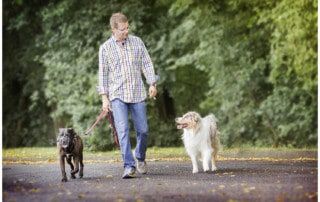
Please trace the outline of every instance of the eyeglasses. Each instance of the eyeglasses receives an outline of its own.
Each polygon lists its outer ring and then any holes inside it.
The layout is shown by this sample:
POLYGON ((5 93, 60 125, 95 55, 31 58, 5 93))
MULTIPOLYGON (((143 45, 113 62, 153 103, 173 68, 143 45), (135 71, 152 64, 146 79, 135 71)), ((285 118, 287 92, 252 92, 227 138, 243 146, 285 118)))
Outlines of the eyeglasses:
POLYGON ((115 28, 121 32, 128 31, 129 31, 130 28, 128 27, 126 28, 121 29, 115 28))

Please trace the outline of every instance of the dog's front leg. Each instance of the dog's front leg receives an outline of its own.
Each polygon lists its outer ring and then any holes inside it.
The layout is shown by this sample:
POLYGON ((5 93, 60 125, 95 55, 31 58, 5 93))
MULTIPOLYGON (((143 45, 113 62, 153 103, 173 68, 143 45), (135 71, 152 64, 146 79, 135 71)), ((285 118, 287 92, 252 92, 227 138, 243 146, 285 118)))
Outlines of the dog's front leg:
POLYGON ((198 156, 194 155, 189 156, 191 157, 193 168, 193 173, 198 173, 198 168, 197 157, 198 156))
POLYGON ((73 157, 74 163, 75 165, 73 166, 75 166, 73 170, 71 172, 71 176, 74 180, 76 178, 75 175, 78 171, 79 173, 79 156, 75 156, 73 157))
POLYGON ((74 179, 76 178, 74 174, 74 166, 72 162, 72 158, 75 158, 71 155, 67 155, 67 159, 66 157, 67 162, 70 166, 71 170, 70 175, 71 173, 71 178, 74 179))
POLYGON ((64 158, 65 158, 61 153, 60 156, 60 167, 62 175, 62 180, 60 181, 65 182, 67 182, 67 178, 65 170, 65 162, 64 158))

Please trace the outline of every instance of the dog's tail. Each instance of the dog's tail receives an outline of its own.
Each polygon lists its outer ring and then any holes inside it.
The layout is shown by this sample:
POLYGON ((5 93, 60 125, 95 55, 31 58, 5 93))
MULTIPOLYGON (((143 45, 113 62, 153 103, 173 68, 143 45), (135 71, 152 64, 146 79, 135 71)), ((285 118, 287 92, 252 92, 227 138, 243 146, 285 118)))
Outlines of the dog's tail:
POLYGON ((213 144, 213 146, 216 151, 220 151, 222 150, 222 146, 220 142, 220 131, 218 129, 217 124, 218 120, 214 114, 209 114, 207 117, 210 122, 210 132, 211 140, 213 144))
POLYGON ((218 121, 219 123, 219 121, 214 114, 210 114, 205 118, 209 119, 209 120, 212 124, 213 122, 215 126, 218 121))

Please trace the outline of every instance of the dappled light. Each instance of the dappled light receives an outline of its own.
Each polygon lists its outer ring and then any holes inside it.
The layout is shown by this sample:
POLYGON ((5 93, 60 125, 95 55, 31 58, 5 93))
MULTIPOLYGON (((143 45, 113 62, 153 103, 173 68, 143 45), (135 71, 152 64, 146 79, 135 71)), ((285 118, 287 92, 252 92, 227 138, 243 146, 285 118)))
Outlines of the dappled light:
MULTIPOLYGON (((106 1, 94 0, 89 2, 63 0, 49 1, 3 1, 3 147, 38 146, 55 146, 58 127, 73 127, 78 134, 82 136, 101 111, 101 100, 96 89, 98 82, 98 53, 99 45, 111 36, 108 20, 112 13, 120 11, 126 14, 130 20, 130 32, 141 37, 145 43, 160 79, 157 84, 158 95, 156 100, 150 99, 146 100, 150 133, 148 142, 150 146, 182 146, 181 133, 177 129, 173 119, 189 111, 198 111, 202 116, 213 112, 219 120, 218 125, 221 135, 221 142, 226 148, 244 145, 259 147, 277 147, 300 148, 317 146, 317 93, 318 89, 317 62, 317 1, 309 0, 304 1, 296 0, 236 1, 232 0, 220 1, 177 0, 171 1, 106 1)), ((106 120, 102 120, 87 138, 84 138, 84 144, 90 151, 103 151, 115 149, 114 142, 106 120)))

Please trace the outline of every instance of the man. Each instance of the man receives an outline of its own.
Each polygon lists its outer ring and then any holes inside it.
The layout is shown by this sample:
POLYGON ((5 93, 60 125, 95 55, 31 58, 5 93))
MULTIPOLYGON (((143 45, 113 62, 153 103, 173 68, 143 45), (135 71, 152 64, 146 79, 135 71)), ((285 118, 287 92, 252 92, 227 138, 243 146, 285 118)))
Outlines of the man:
POLYGON ((147 165, 145 161, 147 145, 148 129, 145 100, 147 96, 142 77, 142 72, 146 79, 149 89, 149 97, 153 98, 157 95, 156 82, 156 77, 152 61, 142 40, 138 37, 128 34, 129 30, 129 25, 127 17, 121 13, 114 13, 110 19, 110 24, 112 31, 112 36, 100 46, 99 53, 99 94, 102 95, 103 110, 106 111, 112 110, 113 112, 115 125, 118 135, 124 166, 124 171, 123 178, 130 178, 134 177, 136 169, 143 174, 147 173, 147 165), (130 112, 136 134, 136 138, 135 159, 132 154, 129 133, 129 127, 128 116, 130 112))

